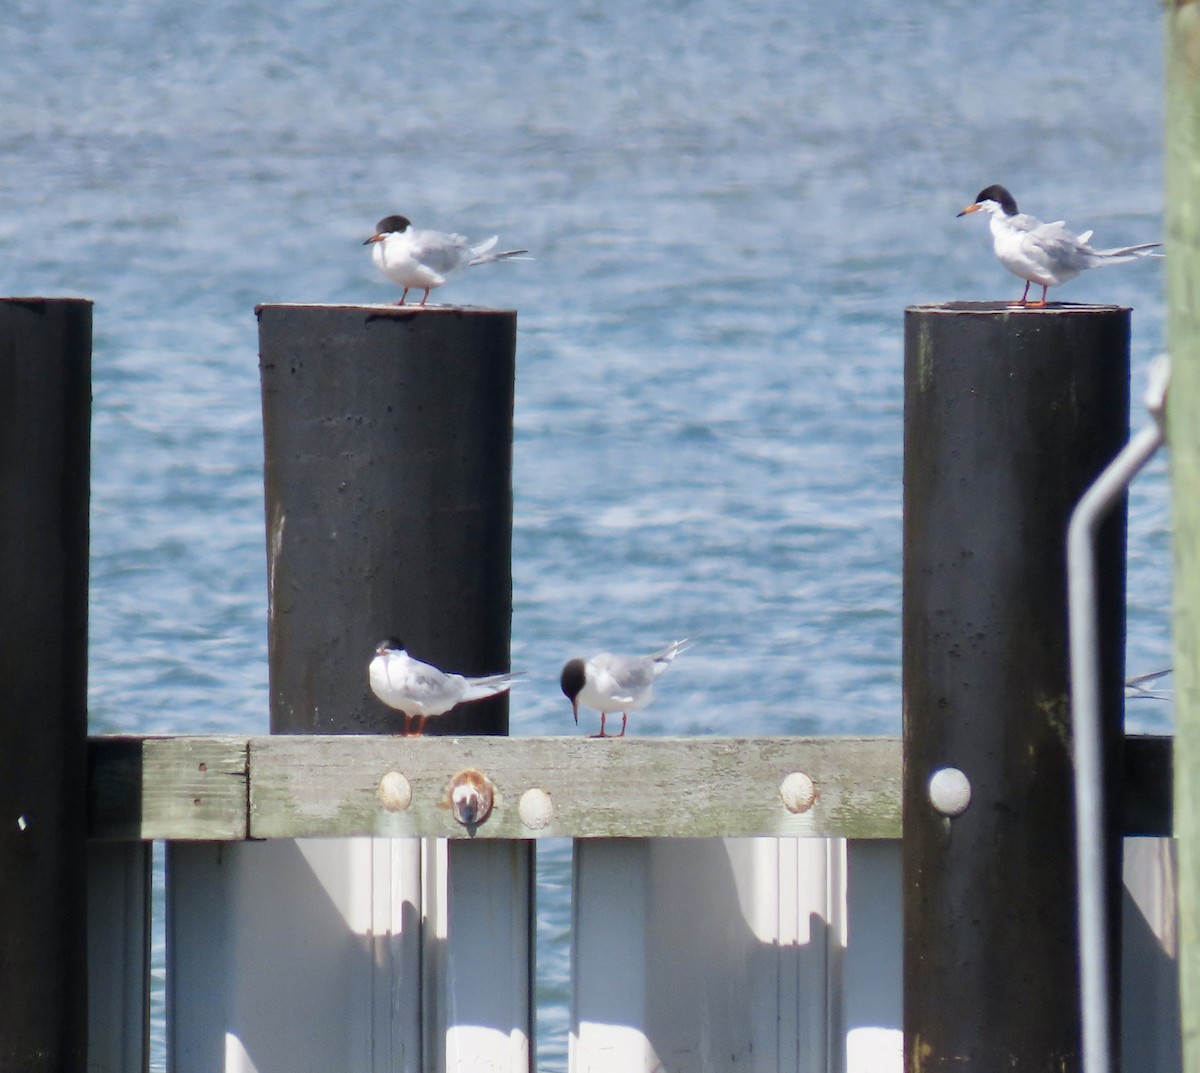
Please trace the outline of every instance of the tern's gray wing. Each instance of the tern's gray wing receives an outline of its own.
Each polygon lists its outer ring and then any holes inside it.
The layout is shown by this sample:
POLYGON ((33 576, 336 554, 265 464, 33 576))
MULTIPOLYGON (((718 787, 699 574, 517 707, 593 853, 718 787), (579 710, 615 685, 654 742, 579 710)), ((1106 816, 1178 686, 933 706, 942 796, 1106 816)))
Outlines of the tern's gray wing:
POLYGON ((410 699, 433 715, 439 710, 445 710, 457 703, 464 691, 465 685, 461 676, 444 673, 432 666, 412 660, 403 683, 396 683, 410 699))
POLYGON ((641 693, 651 687, 657 675, 654 660, 644 657, 631 657, 602 653, 591 661, 597 679, 597 689, 617 699, 632 702, 641 693))
POLYGON ((1065 228, 1061 222, 1042 224, 1033 221, 1037 226, 1024 230, 1021 240, 1022 251, 1032 262, 1050 267, 1056 272, 1071 271, 1076 273, 1089 266, 1088 251, 1086 246, 1081 245, 1076 235, 1065 228))
POLYGON ((438 274, 443 275, 453 272, 464 266, 471 258, 472 252, 466 238, 462 235, 432 231, 423 231, 413 238, 413 257, 438 274))

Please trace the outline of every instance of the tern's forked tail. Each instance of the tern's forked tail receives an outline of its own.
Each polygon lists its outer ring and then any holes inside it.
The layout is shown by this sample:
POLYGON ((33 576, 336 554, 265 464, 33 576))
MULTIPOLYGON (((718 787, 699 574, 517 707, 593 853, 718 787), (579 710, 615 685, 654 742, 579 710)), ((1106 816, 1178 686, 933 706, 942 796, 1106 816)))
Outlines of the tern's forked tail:
POLYGON ((1158 242, 1154 242, 1104 250, 1088 250, 1090 263, 1088 267, 1096 267, 1124 263, 1143 257, 1163 257, 1163 254, 1156 252, 1162 244, 1158 242))
POLYGON ((660 671, 681 653, 691 647, 693 642, 688 637, 674 642, 649 657, 657 666, 660 671))
POLYGON ((475 257, 467 265, 474 266, 509 259, 520 259, 531 260, 534 258, 526 256, 529 252, 528 250, 516 250, 492 254, 490 253, 475 257))
POLYGON ((486 698, 503 692, 509 689, 514 680, 522 676, 523 672, 504 672, 493 675, 467 679, 467 689, 462 699, 463 702, 486 698))
POLYGON ((470 248, 472 257, 468 262, 468 266, 475 266, 502 260, 520 257, 524 259, 523 255, 528 254, 529 250, 516 250, 497 253, 491 253, 498 241, 498 236, 494 236, 470 248))

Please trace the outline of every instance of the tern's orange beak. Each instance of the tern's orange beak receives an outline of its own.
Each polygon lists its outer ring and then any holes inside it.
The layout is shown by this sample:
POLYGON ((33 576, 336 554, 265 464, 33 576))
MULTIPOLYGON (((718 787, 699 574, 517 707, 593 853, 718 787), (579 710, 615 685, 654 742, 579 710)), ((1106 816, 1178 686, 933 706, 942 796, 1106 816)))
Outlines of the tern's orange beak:
POLYGON ((973 203, 965 208, 959 213, 956 215, 959 217, 979 211, 982 206, 978 203, 973 203))
POLYGON ((365 245, 382 241, 384 237, 383 234, 378 233, 364 241, 363 245, 365 245))

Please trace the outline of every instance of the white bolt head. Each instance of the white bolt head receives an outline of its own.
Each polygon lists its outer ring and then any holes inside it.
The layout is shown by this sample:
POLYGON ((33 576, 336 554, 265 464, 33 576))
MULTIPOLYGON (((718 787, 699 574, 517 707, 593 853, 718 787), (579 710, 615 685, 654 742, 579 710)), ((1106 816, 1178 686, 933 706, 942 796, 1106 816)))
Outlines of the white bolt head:
POLYGON ((928 783, 928 796, 931 803, 938 812, 947 817, 958 817, 968 808, 971 798, 971 788, 968 778, 961 770, 954 767, 944 767, 934 772, 928 783))
POLYGON ((401 811, 408 808, 412 799, 412 791, 411 784, 400 772, 390 771, 381 778, 378 789, 377 795, 382 805, 390 811, 401 811))
POLYGON ((785 807, 790 813, 803 813, 809 810, 815 802, 817 794, 812 780, 807 774, 800 772, 793 772, 786 776, 780 785, 780 796, 785 807))
POLYGON ((522 795, 519 802, 519 812, 523 825, 532 830, 539 830, 545 828, 551 821, 553 817, 553 803, 549 794, 538 788, 531 788, 522 795))

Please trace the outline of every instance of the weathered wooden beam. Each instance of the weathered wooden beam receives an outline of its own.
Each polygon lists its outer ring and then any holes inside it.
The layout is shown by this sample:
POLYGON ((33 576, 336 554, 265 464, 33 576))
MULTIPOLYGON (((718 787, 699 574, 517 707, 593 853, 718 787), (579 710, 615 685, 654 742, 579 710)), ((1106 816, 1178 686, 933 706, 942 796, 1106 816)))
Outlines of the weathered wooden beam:
POLYGON ((247 837, 247 765, 248 741, 243 737, 94 737, 89 740, 88 781, 88 836, 93 839, 122 840, 240 840, 247 837))
MULTIPOLYGON (((791 835, 900 838, 900 740, 885 738, 759 739, 630 739, 607 742, 572 738, 424 738, 286 735, 267 737, 91 738, 89 745, 89 836, 94 839, 240 840, 247 838, 371 835, 463 837, 471 834, 451 818, 446 790, 456 772, 473 767, 489 777, 496 788, 493 814, 475 829, 475 838, 791 835), (809 811, 792 814, 783 805, 779 786, 794 771, 808 775, 817 794, 809 811), (408 808, 391 812, 380 799, 380 782, 391 771, 404 778, 412 794, 408 808), (521 797, 532 788, 544 792, 552 809, 545 827, 530 827, 521 818, 521 797)), ((1131 736, 1125 741, 1127 835, 1168 835, 1171 831, 1171 738, 1131 736)), ((538 797, 526 801, 526 817, 532 821, 538 797)), ((394 776, 388 782, 392 796, 404 786, 394 776)))
POLYGON ((492 815, 474 831, 475 837, 526 838, 543 836, 604 837, 782 835, 841 835, 864 838, 885 836, 896 827, 899 766, 896 742, 864 739, 661 739, 600 741, 574 738, 525 739, 471 738, 414 741, 401 738, 329 738, 286 736, 251 741, 251 836, 349 835, 461 837, 470 833, 451 816, 447 795, 452 776, 471 767, 485 774, 496 787, 492 815), (811 778, 816 796, 809 810, 793 813, 785 807, 780 794, 781 781, 795 771, 811 778), (392 811, 381 804, 380 780, 395 771, 412 787, 409 807, 392 811), (540 828, 521 819, 522 798, 530 822, 549 801, 549 816, 540 828))
POLYGON ((223 839, 371 835, 469 837, 450 813, 446 795, 453 775, 470 767, 485 773, 496 788, 492 815, 474 830, 476 838, 786 835, 895 837, 899 830, 899 743, 894 739, 656 739, 601 741, 571 738, 426 738, 282 735, 250 738, 94 738, 90 740, 89 835, 105 839, 223 839), (816 795, 808 811, 790 813, 780 797, 781 780, 796 771, 810 778, 816 795), (390 810, 381 799, 380 782, 393 771, 407 782, 412 797, 407 809, 390 810), (545 826, 531 826, 521 818, 521 800, 528 790, 542 791, 525 799, 526 819, 545 826))

